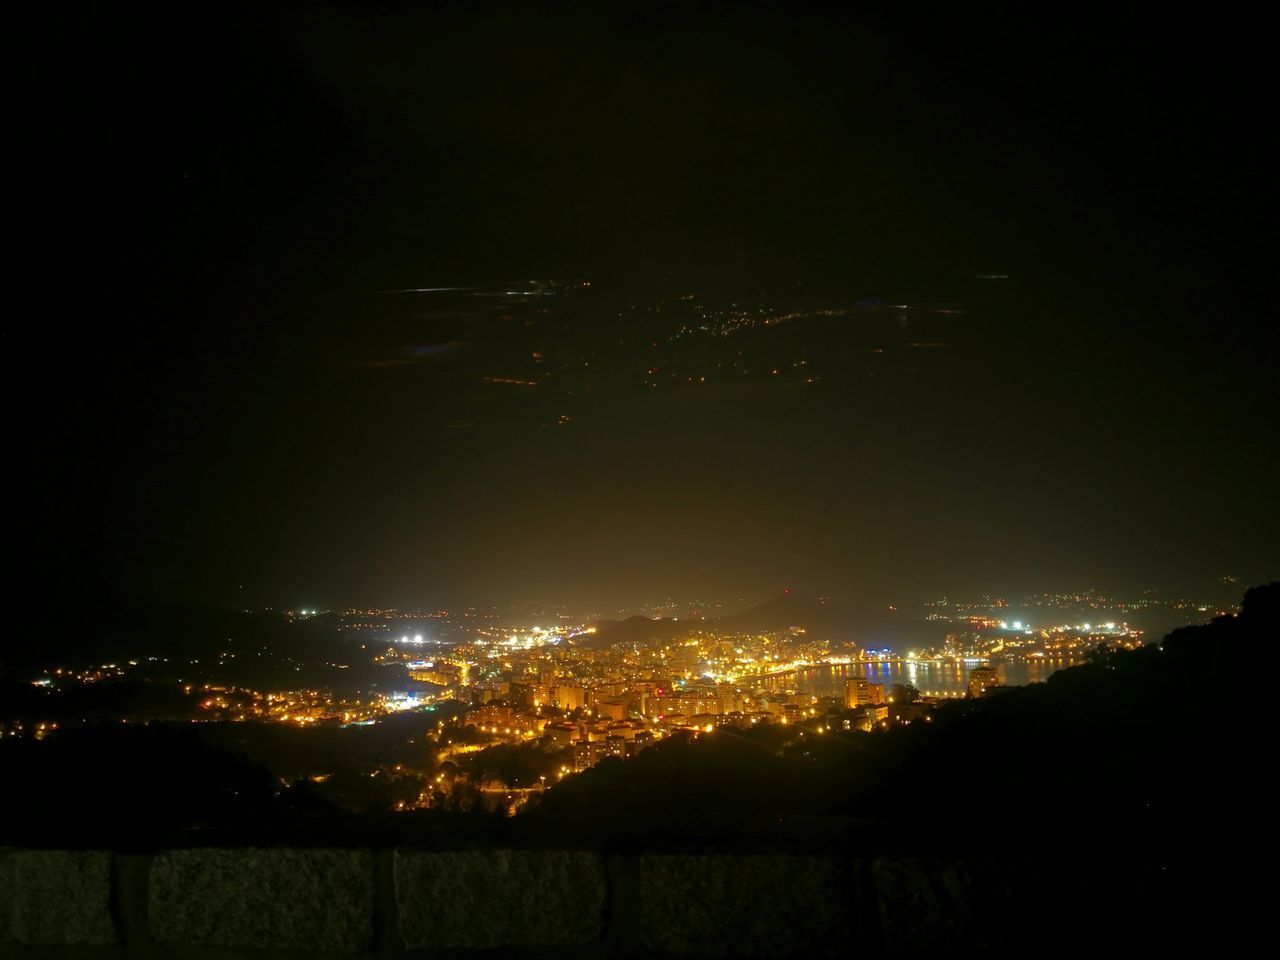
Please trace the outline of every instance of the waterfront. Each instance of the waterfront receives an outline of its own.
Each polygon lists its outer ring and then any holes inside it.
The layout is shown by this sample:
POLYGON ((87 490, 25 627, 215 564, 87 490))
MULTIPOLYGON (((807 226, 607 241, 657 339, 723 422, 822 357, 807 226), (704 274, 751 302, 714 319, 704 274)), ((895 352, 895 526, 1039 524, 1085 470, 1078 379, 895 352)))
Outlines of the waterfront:
MULTIPOLYGON (((894 683, 910 683, 924 694, 958 695, 967 691, 967 679, 970 669, 988 664, 980 661, 967 662, 947 661, 870 661, 850 664, 819 665, 800 669, 793 674, 769 680, 766 687, 776 691, 791 690, 801 694, 816 696, 843 696, 846 682, 850 677, 862 675, 876 683, 884 683, 886 695, 894 683)), ((994 660, 990 665, 996 668, 1003 684, 1011 686, 1021 686, 1046 680, 1053 672, 1083 663, 1081 659, 1073 657, 1056 657, 1012 661, 994 660)))

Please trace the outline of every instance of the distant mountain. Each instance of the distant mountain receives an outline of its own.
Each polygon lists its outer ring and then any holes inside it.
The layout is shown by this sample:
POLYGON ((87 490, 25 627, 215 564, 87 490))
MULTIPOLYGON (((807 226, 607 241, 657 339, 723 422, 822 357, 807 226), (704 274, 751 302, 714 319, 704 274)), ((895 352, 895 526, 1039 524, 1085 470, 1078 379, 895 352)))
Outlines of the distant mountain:
POLYGON ((245 660, 265 650, 278 657, 292 657, 300 661, 345 661, 350 657, 346 643, 335 626, 318 618, 291 623, 278 614, 237 611, 196 603, 121 603, 93 610, 72 626, 60 625, 50 632, 50 642, 15 645, 0 652, 0 667, 23 668, 57 666, 73 667, 151 657, 165 657, 175 661, 216 661, 221 655, 233 653, 245 660))
POLYGON ((909 648, 938 643, 945 631, 940 625, 904 615, 887 607, 853 603, 790 593, 786 593, 751 609, 719 619, 716 624, 719 629, 735 632, 768 632, 799 626, 819 640, 852 644, 862 648, 887 648, 904 651, 909 648))
POLYGON ((579 636, 572 641, 576 645, 596 649, 603 649, 618 643, 643 643, 664 642, 685 635, 694 630, 703 628, 708 621, 698 620, 679 620, 671 618, 652 619, 639 615, 623 620, 604 620, 591 623, 596 633, 579 636))
POLYGON ((801 627, 817 639, 869 648, 887 647, 898 650, 939 643, 945 630, 940 625, 905 616, 891 610, 873 608, 788 592, 742 612, 710 620, 651 619, 638 615, 624 620, 605 620, 594 623, 595 633, 574 641, 595 648, 603 648, 618 643, 641 643, 664 642, 702 630, 736 633, 774 632, 792 627, 801 627))
POLYGON ((722 617, 715 621, 720 629, 739 631, 774 631, 796 626, 815 631, 827 628, 838 628, 839 623, 853 618, 853 611, 819 598, 788 592, 742 612, 722 617))

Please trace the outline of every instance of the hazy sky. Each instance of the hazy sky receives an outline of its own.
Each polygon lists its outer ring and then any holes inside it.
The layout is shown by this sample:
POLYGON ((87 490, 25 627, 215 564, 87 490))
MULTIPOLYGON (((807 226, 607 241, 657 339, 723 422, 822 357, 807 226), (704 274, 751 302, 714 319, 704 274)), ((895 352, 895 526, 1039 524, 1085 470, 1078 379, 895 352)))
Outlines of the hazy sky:
POLYGON ((767 596, 784 588, 871 597, 1194 583, 1224 574, 1273 578, 1277 543, 1275 406, 1274 126, 1265 120, 1274 69, 1260 23, 1109 9, 1043 22, 1017 5, 829 10, 823 5, 584 3, 559 6, 460 4, 273 6, 155 15, 88 5, 38 12, 21 65, 22 261, 7 325, 16 579, 29 597, 123 594, 299 606, 558 600, 597 608, 655 598, 767 596))

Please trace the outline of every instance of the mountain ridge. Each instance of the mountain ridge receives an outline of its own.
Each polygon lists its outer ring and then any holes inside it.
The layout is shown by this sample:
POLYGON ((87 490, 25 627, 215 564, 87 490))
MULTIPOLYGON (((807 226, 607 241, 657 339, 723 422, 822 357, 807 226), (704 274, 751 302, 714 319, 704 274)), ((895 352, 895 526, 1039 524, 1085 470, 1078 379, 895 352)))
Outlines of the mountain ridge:
POLYGON ((892 608, 883 609, 787 591, 738 613, 708 619, 650 618, 638 615, 622 620, 602 619, 589 624, 595 632, 574 639, 576 643, 598 649, 621 643, 667 641, 699 631, 715 631, 729 633, 769 633, 795 627, 831 643, 900 650, 942 640, 942 626, 902 615, 892 608))

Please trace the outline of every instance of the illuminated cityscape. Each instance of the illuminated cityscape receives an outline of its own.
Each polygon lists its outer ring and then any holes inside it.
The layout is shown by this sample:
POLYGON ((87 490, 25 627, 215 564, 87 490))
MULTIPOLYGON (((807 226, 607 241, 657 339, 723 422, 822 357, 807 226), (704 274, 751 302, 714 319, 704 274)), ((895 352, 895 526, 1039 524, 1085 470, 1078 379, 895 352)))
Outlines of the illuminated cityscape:
MULTIPOLYGON (((524 624, 527 613, 503 616, 494 610, 294 609, 241 614, 285 628, 324 631, 323 655, 307 659, 258 649, 245 668, 246 652, 229 646, 207 657, 180 659, 150 656, 96 666, 43 668, 29 681, 49 705, 34 701, 24 715, 5 718, 0 735, 43 739, 58 728, 98 722, 100 710, 73 716, 74 689, 112 683, 174 686, 182 696, 161 710, 118 708, 123 724, 176 720, 209 725, 271 723, 338 730, 375 726, 397 716, 414 717, 413 748, 392 764, 374 756, 359 773, 387 784, 396 811, 477 806, 515 814, 546 789, 609 758, 628 759, 675 734, 697 739, 720 731, 790 727, 815 736, 834 731, 869 733, 932 718, 933 711, 949 702, 988 696, 1006 687, 1044 681, 1055 672, 1110 651, 1137 650, 1147 642, 1144 630, 1117 622, 1042 625, 995 617, 1012 606, 1007 600, 922 605, 919 622, 932 628, 938 643, 910 650, 832 639, 840 631, 797 624, 781 629, 744 629, 720 624, 768 616, 778 609, 803 621, 828 608, 827 600, 785 595, 759 607, 711 619, 701 616, 524 624), (490 765, 503 746, 519 748, 522 760, 501 770, 490 765), (310 682, 301 686, 286 678, 305 674, 310 682)), ((282 776, 282 784, 307 781, 323 792, 336 789, 334 770, 317 768, 282 776)), ((722 604, 665 600, 653 606, 656 612, 725 608, 722 604)), ((1162 605, 1170 615, 1192 604, 1177 598, 1162 605)), ((1097 611, 1091 595, 1072 595, 1069 599, 1097 611)), ((1041 606, 1038 595, 1019 601, 1019 609, 1041 606)), ((1118 608, 1142 610, 1154 606, 1111 602, 1118 608)))

